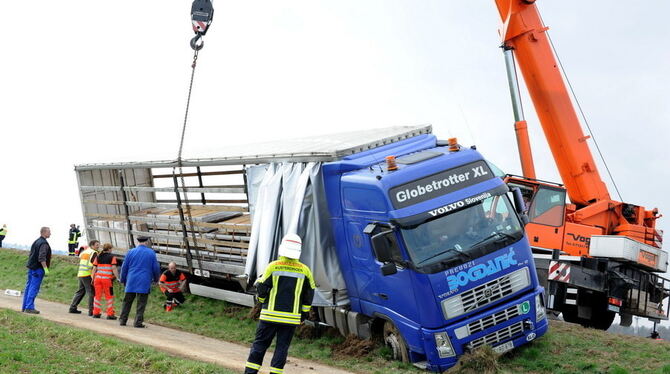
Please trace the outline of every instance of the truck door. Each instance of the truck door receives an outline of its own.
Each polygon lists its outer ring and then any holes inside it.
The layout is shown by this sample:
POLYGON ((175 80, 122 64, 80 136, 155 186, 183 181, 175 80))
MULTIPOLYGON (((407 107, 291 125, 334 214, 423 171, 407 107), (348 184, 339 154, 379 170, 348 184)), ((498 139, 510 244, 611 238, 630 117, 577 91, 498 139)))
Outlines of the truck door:
POLYGON ((538 185, 528 208, 528 216, 530 221, 526 228, 531 246, 536 249, 543 250, 562 249, 564 230, 565 208, 565 200, 566 196, 565 189, 543 185, 538 185))
POLYGON ((388 223, 375 222, 364 229, 365 239, 371 252, 370 258, 372 266, 365 266, 364 269, 371 272, 368 276, 370 280, 368 284, 367 301, 402 315, 407 318, 415 320, 417 312, 415 294, 413 290, 412 271, 402 265, 407 263, 408 257, 398 244, 400 240, 397 230, 392 229, 388 223), (382 267, 390 262, 380 260, 380 256, 376 250, 374 237, 384 236, 389 246, 395 270, 394 274, 382 275, 382 267))

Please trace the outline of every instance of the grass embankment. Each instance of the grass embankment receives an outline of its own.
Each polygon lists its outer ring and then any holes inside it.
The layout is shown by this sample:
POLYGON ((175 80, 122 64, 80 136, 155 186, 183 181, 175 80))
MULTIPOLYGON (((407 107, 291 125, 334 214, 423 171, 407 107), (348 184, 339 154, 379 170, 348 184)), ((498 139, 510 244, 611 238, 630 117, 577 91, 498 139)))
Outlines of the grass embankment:
POLYGON ((147 347, 129 343, 113 338, 102 336, 86 331, 60 325, 59 324, 12 311, 0 309, 0 373, 90 373, 94 372, 115 373, 154 373, 158 374, 169 373, 219 373, 232 374, 232 371, 214 365, 174 357, 147 347))
MULTIPOLYGON (((552 322, 549 333, 532 344, 517 349, 500 358, 494 358, 492 363, 486 366, 486 357, 471 361, 461 368, 455 368, 454 372, 471 373, 594 373, 635 374, 639 373, 670 374, 670 343, 598 331, 560 322, 552 322)), ((173 312, 167 313, 162 310, 162 293, 152 292, 145 316, 148 322, 179 329, 219 339, 246 344, 250 344, 253 339, 256 323, 246 317, 250 309, 233 305, 220 301, 189 295, 187 304, 173 312)), ((315 339, 296 336, 290 350, 291 355, 363 373, 421 373, 410 365, 387 361, 388 350, 368 344, 360 344, 332 333, 315 339)), ((57 302, 69 303, 77 286, 76 277, 75 259, 61 256, 55 256, 51 274, 44 281, 40 297, 57 302)), ((25 282, 25 261, 27 254, 21 251, 0 250, 0 288, 23 289, 25 282)), ((116 284, 117 311, 119 310, 123 290, 116 284)), ((80 309, 85 310, 85 306, 80 304, 80 309)), ((36 306, 39 310, 39 301, 36 306)))
MULTIPOLYGON (((256 322, 248 318, 249 308, 238 306, 221 301, 192 295, 187 295, 187 303, 172 312, 165 312, 162 307, 164 302, 164 295, 157 288, 151 291, 145 315, 146 322, 174 328, 218 339, 250 345, 255 335, 256 322)), ((363 373, 377 373, 381 374, 392 373, 418 373, 411 365, 387 361, 389 353, 385 347, 374 347, 370 344, 360 345, 369 350, 370 354, 353 358, 335 351, 339 348, 343 353, 347 347, 344 338, 334 333, 314 339, 295 337, 288 354, 296 357, 314 360, 325 364, 363 373)), ((50 275, 45 277, 38 297, 52 301, 69 304, 78 286, 76 275, 76 266, 78 259, 65 256, 53 256, 50 275)), ((26 279, 26 268, 27 252, 4 249, 0 249, 0 290, 9 289, 24 290, 26 279)), ((123 290, 117 281, 114 286, 116 312, 120 313, 123 290)), ((86 297, 79 307, 85 313, 87 309, 86 297)), ((134 313, 134 307, 129 321, 131 324, 134 313)), ((39 300, 36 304, 36 309, 40 309, 39 300)), ((355 356, 361 356, 359 351, 355 356)))

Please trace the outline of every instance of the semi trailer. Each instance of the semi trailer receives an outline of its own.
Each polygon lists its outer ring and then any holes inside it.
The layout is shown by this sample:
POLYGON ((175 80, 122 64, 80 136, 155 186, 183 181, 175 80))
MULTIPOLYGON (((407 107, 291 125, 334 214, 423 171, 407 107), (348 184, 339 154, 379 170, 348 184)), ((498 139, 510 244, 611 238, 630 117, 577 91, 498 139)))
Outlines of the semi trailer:
POLYGON ((502 180, 503 174, 473 147, 463 147, 454 139, 439 141, 429 125, 385 128, 227 148, 219 156, 183 159, 181 173, 175 160, 77 165, 76 169, 87 236, 115 245, 114 253, 121 258, 138 235, 149 235, 162 266, 172 262, 192 275, 191 292, 253 307, 253 283, 267 264, 276 258, 277 243, 288 232, 300 234, 304 242, 301 260, 311 268, 317 284, 312 318, 347 335, 379 339, 392 348, 394 357, 438 373, 454 365, 461 354, 488 344, 501 353, 532 341, 547 331, 543 289, 539 284, 529 242, 524 231, 524 206, 520 190, 513 190, 502 180))

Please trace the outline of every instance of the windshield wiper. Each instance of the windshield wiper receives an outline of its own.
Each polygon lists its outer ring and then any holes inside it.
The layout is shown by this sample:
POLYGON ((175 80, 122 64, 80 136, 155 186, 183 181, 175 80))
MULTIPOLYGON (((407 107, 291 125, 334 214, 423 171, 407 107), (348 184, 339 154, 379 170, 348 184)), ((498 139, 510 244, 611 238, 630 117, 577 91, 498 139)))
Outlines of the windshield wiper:
POLYGON ((499 237, 501 238, 499 239, 511 239, 516 240, 516 237, 510 234, 503 232, 495 232, 483 239, 471 245, 471 249, 472 248, 476 247, 494 238, 499 237))
POLYGON ((455 247, 452 247, 444 251, 440 252, 439 252, 430 257, 423 260, 420 264, 422 264, 434 258, 447 253, 454 251, 468 259, 472 259, 471 255, 455 247))

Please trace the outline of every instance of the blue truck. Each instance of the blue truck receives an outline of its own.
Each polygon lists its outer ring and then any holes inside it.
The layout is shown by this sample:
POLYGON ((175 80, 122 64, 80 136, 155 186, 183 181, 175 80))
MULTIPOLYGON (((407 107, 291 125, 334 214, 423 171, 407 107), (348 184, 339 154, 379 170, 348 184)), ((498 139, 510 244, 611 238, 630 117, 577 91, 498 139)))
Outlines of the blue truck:
POLYGON ((544 305, 543 288, 539 285, 529 243, 524 232, 523 202, 519 191, 511 191, 501 178, 502 173, 473 147, 463 147, 454 140, 439 141, 429 125, 386 128, 232 148, 215 157, 198 157, 184 160, 180 170, 175 161, 163 161, 76 165, 87 236, 114 243, 116 254, 122 257, 136 235, 150 235, 161 263, 173 262, 192 275, 191 292, 249 306, 253 305, 253 281, 276 256, 277 243, 286 232, 298 233, 304 239, 302 261, 311 267, 318 285, 311 324, 332 326, 345 335, 377 339, 391 347, 394 357, 438 373, 453 366, 463 353, 487 345, 502 353, 532 341, 545 333, 548 326, 544 305))

